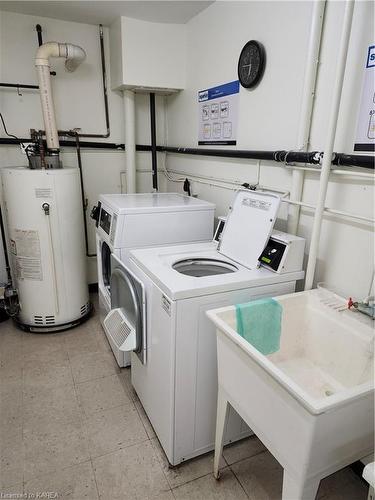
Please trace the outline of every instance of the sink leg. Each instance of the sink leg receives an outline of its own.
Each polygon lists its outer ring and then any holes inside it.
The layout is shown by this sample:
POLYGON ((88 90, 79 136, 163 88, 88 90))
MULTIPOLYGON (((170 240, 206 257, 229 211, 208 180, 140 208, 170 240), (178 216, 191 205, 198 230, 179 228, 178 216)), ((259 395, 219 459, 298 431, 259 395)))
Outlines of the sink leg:
POLYGON ((216 431, 215 444, 214 467, 214 477, 218 480, 220 475, 219 470, 219 466, 222 455, 223 448, 224 434, 224 430, 226 419, 227 413, 228 403, 219 386, 218 394, 217 411, 216 431))
POLYGON ((293 477, 284 469, 283 479, 282 500, 315 500, 318 489, 320 483, 320 479, 311 479, 307 480, 303 478, 297 478, 293 477))

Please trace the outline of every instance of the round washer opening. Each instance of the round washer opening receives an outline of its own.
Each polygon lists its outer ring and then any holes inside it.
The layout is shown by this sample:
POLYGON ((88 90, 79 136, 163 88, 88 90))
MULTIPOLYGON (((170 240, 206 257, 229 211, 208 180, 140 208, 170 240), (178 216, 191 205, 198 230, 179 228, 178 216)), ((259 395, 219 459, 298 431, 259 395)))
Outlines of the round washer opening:
POLYGON ((235 272, 239 269, 236 266, 228 262, 214 259, 194 258, 190 258, 175 262, 172 266, 173 269, 180 273, 188 276, 197 277, 201 277, 225 274, 235 272))

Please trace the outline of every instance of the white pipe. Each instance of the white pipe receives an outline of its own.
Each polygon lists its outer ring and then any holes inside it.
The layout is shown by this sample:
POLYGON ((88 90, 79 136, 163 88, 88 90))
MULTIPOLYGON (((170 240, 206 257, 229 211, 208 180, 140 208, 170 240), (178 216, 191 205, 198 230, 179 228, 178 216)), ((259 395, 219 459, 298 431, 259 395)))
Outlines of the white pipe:
MULTIPOLYGON (((324 213, 335 215, 342 217, 358 220, 364 221, 365 222, 374 223, 375 219, 368 217, 355 214, 335 209, 324 207, 324 213)), ((282 198, 281 202, 301 207, 305 207, 312 210, 316 210, 316 206, 304 202, 293 200, 286 199, 282 198)))
MULTIPOLYGON (((165 168, 163 173, 167 179, 171 182, 184 182, 187 177, 194 182, 233 191, 237 191, 238 189, 242 188, 242 182, 240 181, 229 180, 221 178, 217 178, 210 176, 205 176, 196 174, 192 174, 188 172, 178 170, 170 169, 165 168), (171 177, 168 173, 173 173, 179 175, 183 174, 183 177, 175 178, 171 177)), ((264 191, 270 191, 275 192, 280 194, 282 198, 290 195, 289 191, 284 191, 278 188, 256 184, 257 188, 264 191)))
POLYGON ((59 149, 59 142, 52 94, 50 74, 50 66, 49 57, 65 57, 65 66, 68 71, 74 71, 78 65, 82 63, 86 56, 85 51, 80 47, 70 44, 51 42, 47 42, 39 47, 36 55, 35 64, 37 70, 39 85, 42 109, 47 145, 48 149, 59 149))
MULTIPOLYGON (((353 177, 365 178, 366 179, 375 180, 375 174, 373 173, 369 173, 365 172, 345 170, 335 169, 331 169, 331 174, 353 177)), ((295 169, 299 169, 305 171, 318 173, 322 172, 320 168, 308 167, 295 167, 292 165, 285 165, 286 168, 295 169)))
POLYGON ((135 133, 135 95, 133 91, 125 90, 123 93, 124 113, 125 123, 125 153, 126 175, 127 193, 136 193, 136 156, 135 133))
POLYGON ((327 132, 327 136, 321 172, 318 197, 313 226, 311 240, 308 263, 306 273, 305 290, 310 290, 313 285, 315 271, 318 252, 321 228, 324 209, 331 167, 332 156, 334 145, 344 77, 352 23, 354 4, 352 0, 346 1, 344 19, 339 51, 337 58, 337 66, 335 83, 333 88, 332 103, 327 132))
MULTIPOLYGON (((317 75, 319 63, 319 54, 320 50, 324 16, 326 1, 315 0, 314 4, 309 43, 303 93, 299 131, 298 133, 297 148, 301 151, 308 151, 314 101, 317 75)), ((302 193, 304 181, 304 172, 300 170, 293 170, 292 177, 291 195, 293 199, 300 200, 302 197, 302 193)), ((291 207, 288 214, 287 231, 292 234, 296 234, 298 228, 300 209, 298 206, 291 207)))

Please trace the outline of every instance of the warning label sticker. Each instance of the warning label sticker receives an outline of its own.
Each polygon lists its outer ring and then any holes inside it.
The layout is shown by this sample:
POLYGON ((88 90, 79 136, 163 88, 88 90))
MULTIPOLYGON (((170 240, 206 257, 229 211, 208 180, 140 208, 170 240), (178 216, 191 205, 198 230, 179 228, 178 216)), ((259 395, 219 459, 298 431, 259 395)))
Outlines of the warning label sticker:
POLYGON ((36 198, 51 198, 52 196, 52 189, 50 188, 35 188, 35 194, 36 198))
POLYGON ((169 316, 171 316, 171 304, 167 297, 164 295, 162 295, 162 299, 161 300, 162 304, 162 308, 166 311, 169 316))
POLYGON ((24 280, 37 280, 41 281, 43 278, 42 272, 40 243, 38 231, 32 230, 23 230, 15 229, 15 236, 11 243, 11 248, 14 255, 15 266, 17 279, 24 280))
POLYGON ((243 205, 252 208, 261 209, 259 210, 269 211, 272 205, 270 202, 267 202, 262 200, 251 198, 244 198, 242 202, 243 205))

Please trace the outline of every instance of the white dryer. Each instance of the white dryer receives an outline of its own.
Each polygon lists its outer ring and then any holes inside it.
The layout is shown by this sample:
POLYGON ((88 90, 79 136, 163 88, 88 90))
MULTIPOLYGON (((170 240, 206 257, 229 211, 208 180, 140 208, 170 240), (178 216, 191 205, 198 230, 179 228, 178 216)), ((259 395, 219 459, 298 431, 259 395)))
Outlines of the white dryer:
MULTIPOLYGON (((168 244, 207 241, 211 240, 213 231, 215 205, 206 201, 175 193, 149 193, 145 194, 113 194, 101 195, 96 210, 96 237, 99 297, 99 311, 102 324, 111 308, 111 255, 116 256, 125 264, 130 249, 168 244)), ((120 354, 115 352, 116 358, 121 366, 126 366, 130 364, 130 353, 120 354)))
MULTIPOLYGON (((256 298, 292 293, 295 289, 296 281, 303 278, 302 264, 304 240, 300 238, 298 255, 290 252, 296 262, 295 271, 279 273, 259 266, 259 259, 269 240, 279 204, 279 198, 271 194, 246 191, 240 191, 237 195, 220 240, 220 249, 215 241, 206 243, 132 250, 125 270, 134 276, 143 289, 139 294, 139 309, 144 311, 142 333, 139 337, 141 353, 132 354, 132 383, 143 405, 169 461, 173 465, 207 452, 214 448, 217 389, 216 337, 213 324, 207 318, 205 312, 209 309, 245 302, 256 298)), ((226 443, 246 437, 251 431, 233 410, 227 420, 226 443)), ((293 242, 284 237, 286 251, 293 242)))

